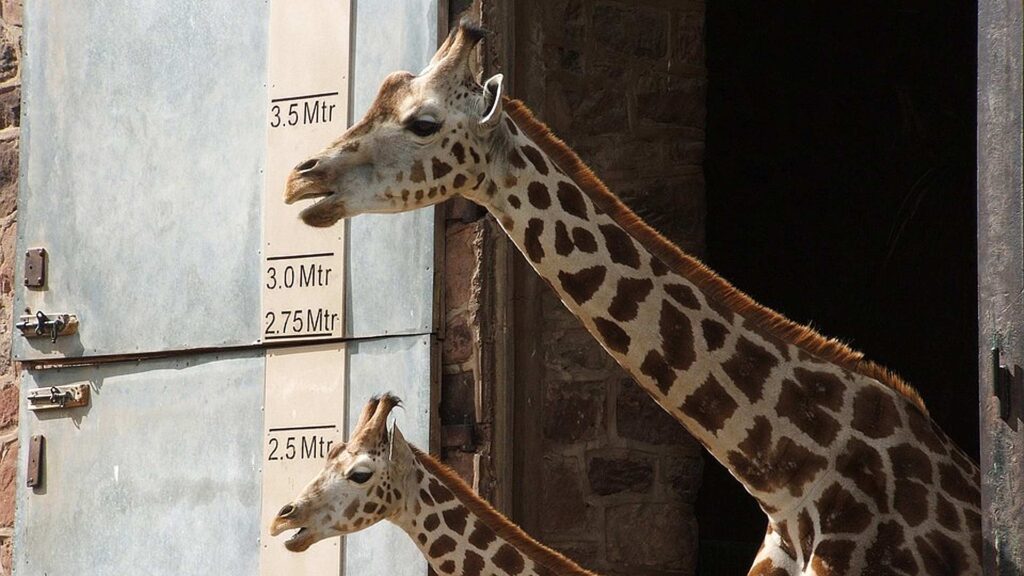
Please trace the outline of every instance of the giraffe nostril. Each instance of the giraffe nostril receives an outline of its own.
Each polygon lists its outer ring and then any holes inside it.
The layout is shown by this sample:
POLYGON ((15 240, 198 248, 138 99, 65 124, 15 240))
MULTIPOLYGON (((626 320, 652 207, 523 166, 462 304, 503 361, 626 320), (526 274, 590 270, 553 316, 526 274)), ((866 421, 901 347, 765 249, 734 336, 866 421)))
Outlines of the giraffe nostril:
POLYGON ((314 169, 318 164, 318 159, 310 159, 296 166, 295 170, 299 172, 304 172, 314 169))
POLYGON ((296 508, 292 504, 288 504, 283 507, 278 513, 278 517, 283 518, 289 517, 295 512, 296 508))

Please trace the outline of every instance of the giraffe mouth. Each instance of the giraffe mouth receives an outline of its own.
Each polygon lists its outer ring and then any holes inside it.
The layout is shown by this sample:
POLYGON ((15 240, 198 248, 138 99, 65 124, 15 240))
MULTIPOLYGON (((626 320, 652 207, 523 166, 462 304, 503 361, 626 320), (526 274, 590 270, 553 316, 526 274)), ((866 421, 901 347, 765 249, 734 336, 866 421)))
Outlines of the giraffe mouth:
POLYGON ((311 531, 307 527, 302 527, 286 540, 284 544, 285 548, 292 552, 302 552, 309 548, 314 543, 314 539, 311 531))

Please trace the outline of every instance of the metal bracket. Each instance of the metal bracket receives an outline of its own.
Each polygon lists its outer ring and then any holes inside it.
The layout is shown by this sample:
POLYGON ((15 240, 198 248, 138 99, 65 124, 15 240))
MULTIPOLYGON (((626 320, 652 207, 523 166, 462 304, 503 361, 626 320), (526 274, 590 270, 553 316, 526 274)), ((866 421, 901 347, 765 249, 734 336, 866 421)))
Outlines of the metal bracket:
POLYGON ((1003 420, 1007 420, 1011 412, 1013 374, 1010 369, 1000 363, 1000 347, 995 347, 991 349, 992 357, 993 391, 999 402, 1000 406, 1000 415, 1003 420))
POLYGON ((47 254, 45 248, 34 248, 28 250, 25 255, 24 280, 25 287, 38 289, 44 287, 46 282, 47 254))
POLYGON ((52 343, 56 343, 57 337, 70 335, 77 332, 79 322, 77 316, 73 314, 60 314, 48 315, 39 310, 34 316, 21 316, 15 326, 21 331, 23 336, 27 338, 49 337, 52 343))
POLYGON ((55 409, 63 409, 87 406, 90 400, 90 389, 88 384, 71 384, 73 385, 55 386, 47 388, 40 388, 30 389, 26 395, 29 402, 28 408, 33 411, 55 409))
POLYGON ((26 485, 30 488, 36 488, 41 486, 43 470, 45 437, 41 435, 33 435, 30 440, 27 470, 27 476, 26 485))

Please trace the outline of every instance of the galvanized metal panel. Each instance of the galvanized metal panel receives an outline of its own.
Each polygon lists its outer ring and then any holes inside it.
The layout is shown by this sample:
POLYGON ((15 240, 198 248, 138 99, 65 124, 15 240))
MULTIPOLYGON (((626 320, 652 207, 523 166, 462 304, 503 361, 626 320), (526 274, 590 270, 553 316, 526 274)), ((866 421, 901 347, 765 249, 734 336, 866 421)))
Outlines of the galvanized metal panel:
POLYGON ((1022 166, 1024 115, 1024 11, 1020 0, 982 0, 978 6, 978 208, 979 340, 983 345, 979 355, 980 441, 985 575, 1024 575, 1024 391, 1024 303, 1020 297, 1024 292, 1024 170, 1022 166), (1000 349, 1000 363, 1008 367, 1010 391, 1001 400, 995 396, 991 348, 1000 349))
POLYGON ((110 575, 257 574, 258 557, 262 404, 265 361, 261 351, 26 372, 22 378, 22 395, 30 388, 88 381, 92 388, 91 406, 62 412, 33 413, 22 408, 19 435, 24 446, 34 433, 46 436, 44 486, 35 490, 25 487, 25 458, 20 463, 16 511, 14 566, 17 576, 68 574, 110 575))
MULTIPOLYGON (((434 254, 434 209, 424 209, 397 215, 363 215, 347 222, 346 317, 346 336, 360 337, 394 334, 424 333, 432 330, 434 254)), ((354 119, 360 118, 370 106, 383 79, 395 70, 419 71, 428 63, 437 46, 437 0, 356 1, 355 31, 352 69, 353 79, 352 98, 354 119)))
MULTIPOLYGON (((360 410, 371 396, 390 390, 403 400, 403 408, 395 411, 395 421, 408 441, 426 450, 429 446, 430 408, 432 404, 430 378, 431 336, 411 336, 397 338, 393 337, 349 343, 347 364, 349 397, 348 423, 357 422, 360 410)), ((421 553, 407 534, 389 522, 382 522, 366 530, 348 536, 345 548, 344 573, 349 576, 417 576, 426 574, 427 564, 421 553)))
POLYGON ((25 5, 21 187, 18 228, 20 249, 43 245, 51 256, 47 291, 16 290, 16 308, 79 314, 79 334, 52 345, 45 338, 29 342, 16 335, 14 349, 17 358, 81 356, 223 346, 255 342, 259 333, 259 267, 261 170, 266 152, 266 117, 267 3, 210 2, 199 0, 111 0, 37 1, 25 5))

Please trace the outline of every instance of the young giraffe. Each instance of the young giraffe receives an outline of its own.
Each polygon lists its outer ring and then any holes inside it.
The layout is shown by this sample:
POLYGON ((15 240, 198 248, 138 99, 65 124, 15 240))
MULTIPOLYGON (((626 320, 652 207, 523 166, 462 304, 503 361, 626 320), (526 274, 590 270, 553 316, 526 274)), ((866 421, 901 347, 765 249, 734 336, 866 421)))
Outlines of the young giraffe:
POLYGON ((465 576, 549 576, 557 574, 583 576, 595 576, 561 555, 533 540, 479 497, 452 471, 405 441, 396 425, 388 434, 387 419, 392 409, 400 403, 399 398, 386 394, 371 400, 364 408, 349 442, 332 448, 324 468, 294 501, 281 509, 271 526, 271 534, 276 536, 287 530, 298 529, 285 543, 287 549, 299 553, 321 539, 357 532, 384 519, 392 522, 409 534, 437 574, 465 576))
POLYGON ((367 115, 317 156, 297 166, 288 180, 285 201, 323 197, 301 213, 308 225, 325 226, 361 213, 406 212, 459 194, 489 209, 536 270, 601 344, 665 410, 683 424, 752 494, 769 517, 768 532, 750 574, 779 576, 801 574, 980 574, 981 537, 978 467, 931 421, 918 394, 897 377, 853 351, 758 304, 656 233, 620 202, 568 147, 555 137, 520 103, 503 98, 501 74, 478 85, 469 67, 470 53, 483 34, 465 22, 450 36, 421 74, 395 73, 387 78, 367 115))

